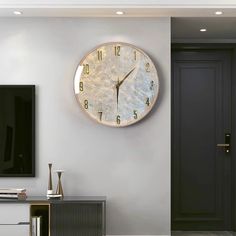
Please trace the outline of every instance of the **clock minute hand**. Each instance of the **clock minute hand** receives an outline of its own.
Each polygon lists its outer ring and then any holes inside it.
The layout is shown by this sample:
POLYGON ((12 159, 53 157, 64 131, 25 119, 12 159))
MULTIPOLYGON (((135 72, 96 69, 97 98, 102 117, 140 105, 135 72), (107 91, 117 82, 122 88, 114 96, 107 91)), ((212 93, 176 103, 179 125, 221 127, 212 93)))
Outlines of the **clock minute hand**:
POLYGON ((119 85, 120 87, 119 83, 119 79, 118 77, 118 81, 116 85, 117 99, 117 109, 118 111, 118 107, 119 95, 119 85))
POLYGON ((123 79, 123 81, 122 79, 119 83, 118 81, 118 86, 122 86, 121 85, 128 77, 135 69, 137 67, 134 67, 131 71, 127 73, 123 79))

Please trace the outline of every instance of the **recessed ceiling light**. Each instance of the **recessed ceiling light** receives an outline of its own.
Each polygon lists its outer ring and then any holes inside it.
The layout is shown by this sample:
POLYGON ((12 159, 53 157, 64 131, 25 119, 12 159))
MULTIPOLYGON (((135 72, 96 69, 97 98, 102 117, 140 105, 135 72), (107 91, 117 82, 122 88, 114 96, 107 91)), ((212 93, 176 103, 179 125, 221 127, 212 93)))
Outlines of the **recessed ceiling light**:
POLYGON ((206 32, 208 30, 204 28, 203 28, 199 30, 202 32, 206 32))
POLYGON ((119 15, 123 15, 125 13, 122 11, 117 11, 116 14, 119 15))
POLYGON ((14 11, 13 13, 16 15, 22 15, 22 12, 20 11, 14 11))
POLYGON ((216 10, 215 15, 222 15, 224 13, 221 11, 217 11, 216 10))

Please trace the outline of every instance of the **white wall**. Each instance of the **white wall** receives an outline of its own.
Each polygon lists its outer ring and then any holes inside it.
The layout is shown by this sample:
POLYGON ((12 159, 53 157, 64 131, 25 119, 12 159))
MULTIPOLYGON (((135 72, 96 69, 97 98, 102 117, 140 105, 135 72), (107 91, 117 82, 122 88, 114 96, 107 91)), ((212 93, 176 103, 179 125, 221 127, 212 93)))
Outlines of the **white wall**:
MULTIPOLYGON (((30 195, 45 195, 47 187, 48 171, 47 163, 52 161, 54 169, 61 168, 66 170, 63 179, 64 191, 66 195, 106 195, 108 199, 107 214, 107 234, 128 235, 132 234, 155 235, 169 234, 170 228, 170 18, 117 19, 102 18, 96 19, 81 18, 73 19, 60 18, 48 19, 27 18, 23 19, 3 19, 0 22, 0 84, 36 84, 37 95, 36 122, 36 172, 37 178, 0 178, 0 187, 26 187, 30 195), (158 69, 161 84, 159 100, 151 115, 146 119, 136 125, 125 128, 112 128, 99 125, 88 118, 80 109, 73 94, 73 77, 77 66, 83 55, 99 44, 111 41, 124 41, 135 45, 147 52, 154 61, 158 69)), ((54 174, 54 184, 57 178, 54 174)))

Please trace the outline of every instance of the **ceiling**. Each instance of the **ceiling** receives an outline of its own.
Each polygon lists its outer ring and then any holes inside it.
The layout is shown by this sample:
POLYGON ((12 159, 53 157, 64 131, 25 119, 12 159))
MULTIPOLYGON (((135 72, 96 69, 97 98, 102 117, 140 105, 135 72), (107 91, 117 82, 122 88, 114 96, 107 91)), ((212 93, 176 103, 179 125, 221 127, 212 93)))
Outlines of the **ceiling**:
MULTIPOLYGON (((172 41, 175 42, 193 41, 194 40, 199 42, 207 40, 216 41, 222 40, 225 41, 236 41, 236 5, 225 5, 221 7, 218 5, 213 6, 207 5, 203 7, 202 5, 159 5, 155 4, 151 5, 139 5, 141 4, 133 5, 113 5, 115 4, 107 5, 89 5, 51 4, 42 4, 48 1, 42 0, 41 4, 20 4, 15 4, 15 0, 8 0, 9 4, 1 3, 4 0, 0 0, 0 17, 13 17, 17 18, 34 17, 117 17, 121 18, 132 17, 172 17, 172 41), (215 12, 220 10, 224 13, 216 17, 215 12), (22 15, 15 15, 13 11, 20 11, 22 15), (124 15, 117 15, 116 11, 123 11, 124 15), (207 32, 199 32, 200 28, 206 28, 207 32)), ((93 1, 103 1, 101 0, 87 0, 89 3, 93 1)), ((26 2, 33 2, 30 0, 23 0, 26 2)), ((62 3, 65 0, 56 0, 62 3)), ((143 0, 131 0, 136 1, 143 2, 143 0)), ((209 2, 209 0, 201 0, 201 1, 209 2)), ((67 0, 76 2, 78 0, 67 0)), ((38 1, 34 0, 34 3, 38 1)), ((145 0, 150 2, 151 0, 145 0)))
MULTIPOLYGON (((0 17, 215 17, 215 11, 220 9, 217 7, 208 7, 204 8, 200 7, 180 7, 154 6, 150 7, 146 6, 135 6, 118 7, 110 6, 112 7, 100 6, 83 6, 75 6, 71 7, 65 6, 39 6, 31 7, 17 6, 13 7, 12 5, 5 7, 0 5, 0 17), (20 11, 24 14, 15 16, 13 13, 16 9, 20 11), (119 10, 123 11, 125 14, 121 16, 117 16, 115 13, 119 10)), ((220 8, 224 13, 224 17, 236 17, 236 7, 232 8, 220 8)))
POLYGON ((172 18, 172 42, 189 42, 187 41, 196 42, 224 42, 231 43, 229 42, 236 43, 236 17, 195 17, 185 18, 181 17, 179 18, 172 18), (203 27, 208 31, 204 32, 199 32, 203 27))

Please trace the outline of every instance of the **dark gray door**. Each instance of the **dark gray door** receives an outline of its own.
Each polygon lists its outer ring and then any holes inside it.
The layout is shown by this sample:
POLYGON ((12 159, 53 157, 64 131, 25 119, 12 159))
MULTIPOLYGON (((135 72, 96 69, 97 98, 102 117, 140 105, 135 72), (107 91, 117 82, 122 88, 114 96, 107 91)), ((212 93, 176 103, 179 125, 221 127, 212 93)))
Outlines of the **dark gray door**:
POLYGON ((231 51, 216 50, 194 50, 190 51, 174 51, 172 54, 172 230, 231 230, 231 153, 226 153, 224 147, 217 147, 217 143, 225 143, 225 134, 232 132, 231 131, 231 51))

